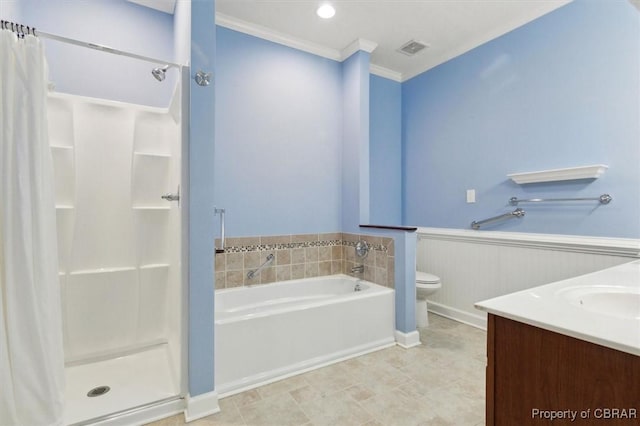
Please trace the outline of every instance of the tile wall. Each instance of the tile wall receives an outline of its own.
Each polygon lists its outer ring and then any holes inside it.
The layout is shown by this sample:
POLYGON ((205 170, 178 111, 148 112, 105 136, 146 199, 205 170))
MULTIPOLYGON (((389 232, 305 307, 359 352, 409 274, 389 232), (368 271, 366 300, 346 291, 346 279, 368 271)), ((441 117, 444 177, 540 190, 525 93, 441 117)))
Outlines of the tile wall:
MULTIPOLYGON (((352 267, 364 263, 364 279, 390 288, 394 288, 394 250, 392 238, 344 233, 326 233, 322 234, 307 234, 227 238, 225 244, 225 253, 215 254, 215 273, 216 289, 231 288, 246 285, 265 284, 282 281, 344 273, 353 276, 363 275, 350 273, 352 267), (371 249, 364 261, 357 261, 355 254, 355 244, 361 239, 369 243, 371 249), (250 280, 247 276, 248 272, 257 268, 264 262, 269 254, 274 254, 274 260, 258 275, 250 280)), ((216 239, 216 247, 220 247, 220 242, 216 239)))

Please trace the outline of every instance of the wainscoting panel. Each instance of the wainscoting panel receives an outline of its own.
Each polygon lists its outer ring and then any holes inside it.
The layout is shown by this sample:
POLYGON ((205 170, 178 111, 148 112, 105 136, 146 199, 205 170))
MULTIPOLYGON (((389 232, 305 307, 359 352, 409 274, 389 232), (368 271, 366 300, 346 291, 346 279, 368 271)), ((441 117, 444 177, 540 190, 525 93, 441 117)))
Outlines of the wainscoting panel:
POLYGON ((486 314, 473 308, 476 302, 514 292, 600 270, 637 259, 640 251, 640 241, 627 239, 590 238, 567 236, 506 233, 420 228, 417 249, 417 269, 435 274, 441 278, 442 288, 430 297, 428 310, 486 329, 486 314))

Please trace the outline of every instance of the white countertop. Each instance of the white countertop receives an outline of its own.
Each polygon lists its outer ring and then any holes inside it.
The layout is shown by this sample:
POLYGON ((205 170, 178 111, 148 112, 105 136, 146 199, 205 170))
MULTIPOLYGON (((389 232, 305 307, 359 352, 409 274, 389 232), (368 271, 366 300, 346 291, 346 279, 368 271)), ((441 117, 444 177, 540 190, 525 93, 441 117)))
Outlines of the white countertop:
POLYGON ((595 272, 483 301, 475 304, 476 308, 500 316, 590 342, 640 356, 640 259, 632 262, 595 272))

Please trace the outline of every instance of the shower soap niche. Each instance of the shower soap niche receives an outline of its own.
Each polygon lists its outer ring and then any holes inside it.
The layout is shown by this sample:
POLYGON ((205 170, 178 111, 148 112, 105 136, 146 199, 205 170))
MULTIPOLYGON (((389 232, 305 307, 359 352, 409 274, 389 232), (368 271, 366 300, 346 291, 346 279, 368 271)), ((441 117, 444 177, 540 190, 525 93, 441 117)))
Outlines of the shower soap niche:
POLYGON ((558 169, 554 169, 530 172, 517 173, 513 173, 506 175, 517 184, 522 184, 559 181, 582 179, 596 179, 603 175, 608 168, 608 165, 599 164, 594 165, 582 166, 558 169))

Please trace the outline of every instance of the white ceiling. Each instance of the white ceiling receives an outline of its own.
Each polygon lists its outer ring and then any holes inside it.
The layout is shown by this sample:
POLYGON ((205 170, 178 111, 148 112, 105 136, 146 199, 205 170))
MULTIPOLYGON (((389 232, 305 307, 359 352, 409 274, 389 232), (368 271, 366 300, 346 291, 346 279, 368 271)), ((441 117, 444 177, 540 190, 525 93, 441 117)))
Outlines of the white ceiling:
MULTIPOLYGON (((371 51, 371 72, 400 81, 406 80, 525 24, 570 2, 572 0, 216 0, 216 24, 336 60, 343 60, 357 49, 371 51), (411 57, 402 54, 396 50, 411 39, 429 44, 428 48, 411 57), (330 3, 336 8, 336 14, 332 19, 326 20, 318 17, 315 12, 318 6, 324 3, 330 3)), ((176 0, 127 0, 173 14, 176 0)))
POLYGON ((176 2, 178 0, 127 0, 127 1, 158 10, 169 14, 173 14, 175 10, 176 2))
POLYGON ((371 54, 372 72, 400 81, 410 78, 529 22, 569 2, 571 0, 326 0, 216 0, 216 22, 221 25, 337 60, 341 60, 353 51, 353 42, 359 39, 366 41, 358 46, 365 48, 377 46, 371 54), (427 43, 431 46, 410 57, 396 50, 411 39, 427 43), (332 19, 326 20, 318 17, 315 12, 318 6, 326 2, 333 4, 337 13, 332 19))

